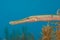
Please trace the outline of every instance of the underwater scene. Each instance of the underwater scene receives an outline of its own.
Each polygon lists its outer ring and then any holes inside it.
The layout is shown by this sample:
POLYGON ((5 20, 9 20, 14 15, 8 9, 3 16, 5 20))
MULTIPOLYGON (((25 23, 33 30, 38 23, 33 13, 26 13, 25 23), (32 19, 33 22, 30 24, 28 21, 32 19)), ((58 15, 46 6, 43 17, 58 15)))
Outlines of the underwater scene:
POLYGON ((60 40, 60 0, 0 0, 0 40, 60 40))

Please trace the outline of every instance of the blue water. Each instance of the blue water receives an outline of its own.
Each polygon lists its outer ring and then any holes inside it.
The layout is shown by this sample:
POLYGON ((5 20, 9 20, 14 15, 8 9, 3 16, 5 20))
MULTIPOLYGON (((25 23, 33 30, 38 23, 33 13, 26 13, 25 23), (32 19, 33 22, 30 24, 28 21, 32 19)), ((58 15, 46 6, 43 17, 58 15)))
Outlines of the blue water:
POLYGON ((41 35, 39 35, 42 27, 43 25, 47 25, 47 23, 45 22, 38 22, 28 23, 20 24, 13 26, 9 24, 9 21, 14 20, 22 19, 29 16, 34 15, 47 14, 56 14, 57 9, 59 9, 60 7, 60 0, 0 0, 0 37, 4 38, 5 34, 4 33, 4 28, 7 27, 9 28, 9 33, 12 29, 16 29, 19 28, 22 33, 22 27, 25 26, 27 27, 28 31, 28 32, 32 32, 34 34, 35 38, 35 40, 37 40, 37 38, 41 35))

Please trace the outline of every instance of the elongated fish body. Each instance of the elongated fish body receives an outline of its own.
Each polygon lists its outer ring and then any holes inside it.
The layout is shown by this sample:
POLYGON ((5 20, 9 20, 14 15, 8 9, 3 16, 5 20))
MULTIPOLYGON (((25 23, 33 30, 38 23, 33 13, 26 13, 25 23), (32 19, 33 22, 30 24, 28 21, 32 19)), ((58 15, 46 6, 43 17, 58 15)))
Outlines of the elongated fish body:
POLYGON ((35 16, 31 16, 27 18, 21 19, 23 20, 18 20, 9 22, 9 24, 16 25, 14 24, 19 24, 27 22, 31 22, 42 21, 51 21, 55 20, 60 21, 60 15, 39 15, 35 16))

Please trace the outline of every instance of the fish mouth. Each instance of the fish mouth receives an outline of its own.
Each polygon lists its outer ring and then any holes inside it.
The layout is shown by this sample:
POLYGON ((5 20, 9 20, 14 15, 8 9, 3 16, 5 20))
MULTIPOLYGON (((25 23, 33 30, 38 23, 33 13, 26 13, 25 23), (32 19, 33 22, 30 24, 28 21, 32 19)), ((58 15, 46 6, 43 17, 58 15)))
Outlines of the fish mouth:
POLYGON ((24 23, 27 21, 25 20, 21 20, 17 21, 10 21, 9 23, 10 25, 14 25, 24 23))

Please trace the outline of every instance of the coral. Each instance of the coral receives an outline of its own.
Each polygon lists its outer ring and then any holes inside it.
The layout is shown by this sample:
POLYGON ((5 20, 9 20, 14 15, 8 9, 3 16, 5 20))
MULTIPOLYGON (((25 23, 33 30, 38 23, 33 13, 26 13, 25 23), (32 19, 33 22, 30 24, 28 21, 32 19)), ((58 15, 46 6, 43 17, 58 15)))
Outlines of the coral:
POLYGON ((50 26, 49 26, 42 28, 43 35, 42 40, 51 40, 51 35, 52 31, 50 26))

